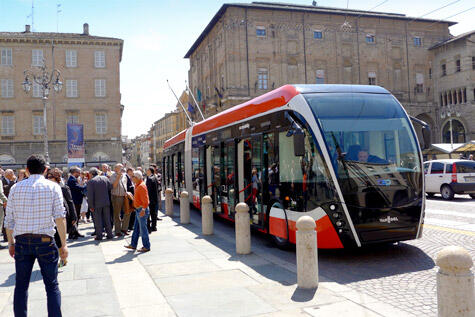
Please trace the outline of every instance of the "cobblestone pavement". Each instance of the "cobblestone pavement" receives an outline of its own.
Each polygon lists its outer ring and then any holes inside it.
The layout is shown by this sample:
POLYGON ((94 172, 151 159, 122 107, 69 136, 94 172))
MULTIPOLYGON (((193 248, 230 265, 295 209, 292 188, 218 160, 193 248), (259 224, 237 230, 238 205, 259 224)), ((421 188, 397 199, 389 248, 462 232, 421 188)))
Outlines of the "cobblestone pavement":
MULTIPOLYGON (((335 281, 361 293, 372 296, 381 301, 407 312, 408 316, 437 316, 436 279, 436 273, 438 269, 435 265, 434 260, 437 253, 445 246, 456 245, 465 247, 475 260, 475 232, 454 229, 453 225, 442 226, 443 222, 449 220, 456 221, 449 215, 432 213, 431 210, 450 212, 466 213, 465 217, 458 219, 461 224, 475 214, 475 208, 471 208, 473 201, 463 197, 453 202, 446 202, 436 198, 428 201, 427 219, 440 220, 439 226, 427 225, 424 229, 422 239, 402 242, 394 245, 384 245, 352 250, 319 250, 319 274, 326 279, 335 281)), ((270 253, 291 265, 295 265, 295 250, 282 251, 274 247, 266 237, 253 233, 253 248, 266 248, 270 253)), ((223 234, 234 234, 230 225, 218 220, 217 229, 223 234)), ((199 217, 196 211, 192 213, 199 217)))

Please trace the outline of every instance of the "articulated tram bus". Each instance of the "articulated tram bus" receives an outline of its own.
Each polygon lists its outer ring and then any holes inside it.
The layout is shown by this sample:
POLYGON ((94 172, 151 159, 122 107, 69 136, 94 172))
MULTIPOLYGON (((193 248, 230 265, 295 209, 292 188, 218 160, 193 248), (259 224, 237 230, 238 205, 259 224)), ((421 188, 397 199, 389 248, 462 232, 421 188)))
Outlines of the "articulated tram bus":
POLYGON ((359 247, 373 243, 402 241, 421 237, 425 201, 421 151, 416 134, 409 117, 397 99, 383 88, 375 86, 345 85, 287 85, 224 111, 198 123, 170 139, 164 144, 163 177, 166 186, 173 189, 175 199, 185 189, 190 195, 190 203, 200 210, 201 199, 206 195, 211 196, 215 214, 233 221, 237 202, 245 202, 249 205, 252 228, 270 234, 279 246, 296 242, 296 220, 305 214, 316 220, 318 248, 359 247))

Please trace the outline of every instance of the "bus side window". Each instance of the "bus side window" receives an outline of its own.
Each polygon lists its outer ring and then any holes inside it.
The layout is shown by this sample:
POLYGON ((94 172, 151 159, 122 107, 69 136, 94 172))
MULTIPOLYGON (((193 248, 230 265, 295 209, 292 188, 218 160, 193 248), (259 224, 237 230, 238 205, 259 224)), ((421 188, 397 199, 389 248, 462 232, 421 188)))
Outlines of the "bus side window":
MULTIPOLYGON (((320 152, 316 146, 312 137, 306 130, 305 133, 305 152, 303 156, 295 156, 293 149, 293 138, 287 136, 285 131, 279 134, 279 175, 281 200, 286 208, 290 210, 307 212, 316 208, 326 201, 334 199, 335 195, 333 186, 330 179, 329 172, 320 152)), ((331 166, 331 161, 327 163, 331 166)))

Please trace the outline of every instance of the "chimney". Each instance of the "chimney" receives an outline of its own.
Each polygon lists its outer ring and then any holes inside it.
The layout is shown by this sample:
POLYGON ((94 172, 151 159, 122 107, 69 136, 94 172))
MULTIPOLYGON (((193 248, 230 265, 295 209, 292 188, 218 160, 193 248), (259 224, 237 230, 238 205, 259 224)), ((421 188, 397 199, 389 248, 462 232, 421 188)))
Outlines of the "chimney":
POLYGON ((31 32, 30 25, 25 25, 25 33, 30 33, 31 32))
POLYGON ((89 27, 88 23, 84 23, 83 26, 83 35, 89 35, 89 27))

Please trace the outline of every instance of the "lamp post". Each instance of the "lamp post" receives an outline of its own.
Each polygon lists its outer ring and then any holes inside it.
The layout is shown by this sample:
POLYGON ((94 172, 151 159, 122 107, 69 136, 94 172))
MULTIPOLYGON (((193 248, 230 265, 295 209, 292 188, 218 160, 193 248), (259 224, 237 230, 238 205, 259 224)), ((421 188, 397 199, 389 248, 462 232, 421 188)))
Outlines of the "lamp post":
POLYGON ((38 70, 35 71, 31 70, 25 70, 24 73, 25 78, 23 84, 22 82, 23 89, 27 95, 35 82, 40 87, 42 92, 43 110, 43 123, 44 145, 44 153, 46 162, 49 163, 48 139, 47 128, 47 102, 50 88, 52 87, 56 93, 60 92, 63 84, 60 77, 61 77, 60 71, 54 68, 50 73, 45 65, 45 61, 43 59, 43 65, 38 67, 38 70))
POLYGON ((458 108, 454 105, 452 105, 448 104, 447 106, 443 107, 440 108, 440 115, 441 119, 445 119, 447 117, 449 118, 450 132, 450 138, 451 148, 453 151, 453 137, 452 118, 453 116, 460 117, 461 114, 458 108))

